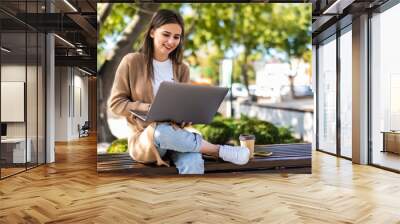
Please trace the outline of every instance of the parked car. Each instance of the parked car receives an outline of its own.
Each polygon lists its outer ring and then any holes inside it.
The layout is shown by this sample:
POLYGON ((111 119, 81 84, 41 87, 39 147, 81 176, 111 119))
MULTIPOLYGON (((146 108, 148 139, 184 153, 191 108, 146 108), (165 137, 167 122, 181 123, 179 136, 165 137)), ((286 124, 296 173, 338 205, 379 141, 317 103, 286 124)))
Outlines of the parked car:
POLYGON ((254 85, 249 85, 249 91, 251 95, 259 97, 271 97, 272 95, 272 91, 273 89, 271 87, 258 85, 252 84, 254 85))
POLYGON ((272 96, 273 95, 272 91, 273 89, 269 87, 265 86, 260 86, 256 89, 255 94, 256 95, 260 97, 263 97, 268 98, 272 96))
MULTIPOLYGON (((310 86, 308 85, 297 85, 299 86, 294 86, 294 97, 311 97, 313 96, 313 92, 310 86)), ((282 86, 280 92, 281 96, 286 97, 284 96, 289 96, 290 92, 290 86, 282 86)))
POLYGON ((252 95, 256 95, 257 87, 257 85, 253 84, 251 85, 249 85, 249 93, 252 95))
POLYGON ((233 83, 232 86, 232 95, 234 98, 241 97, 248 97, 249 95, 248 91, 245 86, 244 84, 240 83, 233 83))
POLYGON ((296 97, 308 97, 313 96, 313 92, 310 86, 308 85, 301 85, 299 86, 294 86, 294 93, 296 97))

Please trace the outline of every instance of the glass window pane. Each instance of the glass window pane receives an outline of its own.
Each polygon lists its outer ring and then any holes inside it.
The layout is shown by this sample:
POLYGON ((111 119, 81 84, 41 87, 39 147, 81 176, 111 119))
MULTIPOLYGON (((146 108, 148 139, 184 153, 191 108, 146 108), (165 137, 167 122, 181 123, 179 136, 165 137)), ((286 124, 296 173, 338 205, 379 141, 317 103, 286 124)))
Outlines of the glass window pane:
POLYGON ((341 155, 351 158, 352 156, 352 34, 351 30, 341 35, 340 40, 340 70, 340 109, 341 131, 341 155))
POLYGON ((30 141, 27 145, 26 136, 25 103, 26 79, 26 32, 2 32, 1 35, 1 96, 1 122, 2 126, 1 155, 1 173, 3 177, 25 170, 25 163, 30 161, 31 156, 30 145, 30 141))
POLYGON ((336 42, 333 36, 333 40, 319 46, 318 51, 318 92, 319 96, 318 109, 318 137, 319 149, 332 153, 336 153, 336 42))
POLYGON ((38 104, 37 98, 38 98, 37 94, 38 88, 37 89, 38 73, 38 69, 37 65, 38 61, 38 36, 36 32, 28 32, 27 35, 28 40, 27 41, 28 54, 27 69, 27 83, 26 81, 27 89, 27 97, 26 101, 27 105, 27 140, 30 145, 30 162, 28 163, 28 167, 32 167, 37 165, 37 131, 37 121, 38 123, 37 114, 37 102, 38 104))
POLYGON ((371 20, 372 38, 372 78, 371 82, 372 88, 372 131, 372 163, 394 169, 400 170, 400 107, 399 103, 400 89, 400 64, 398 60, 398 54, 400 51, 400 46, 398 42, 400 38, 400 33, 393 27, 397 27, 400 20, 400 3, 384 12, 373 16, 371 20))
POLYGON ((45 61, 46 57, 45 50, 45 35, 39 32, 38 39, 39 39, 38 44, 38 75, 37 79, 38 85, 38 125, 38 164, 42 164, 45 163, 45 61))
POLYGON ((1 178, 5 177, 45 162, 45 72, 44 68, 45 62, 45 35, 34 28, 39 21, 31 21, 39 18, 36 13, 43 13, 45 9, 45 1, 5 0, 0 2, 0 34, 1 56, 0 60, 1 72, 1 104, 2 142, 0 146, 0 156, 1 178), (22 21, 28 21, 32 22, 30 27, 22 21))

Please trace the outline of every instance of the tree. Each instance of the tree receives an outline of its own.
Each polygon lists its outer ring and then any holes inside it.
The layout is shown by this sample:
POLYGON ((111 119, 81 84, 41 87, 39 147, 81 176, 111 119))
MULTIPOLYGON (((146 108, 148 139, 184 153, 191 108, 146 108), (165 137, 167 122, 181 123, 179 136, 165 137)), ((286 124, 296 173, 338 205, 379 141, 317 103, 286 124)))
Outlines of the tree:
POLYGON ((99 27, 103 26, 102 25, 105 21, 109 14, 111 13, 112 9, 113 3, 106 3, 104 4, 99 4, 98 8, 98 12, 97 25, 99 27))
POLYGON ((194 15, 199 15, 201 19, 191 16, 186 17, 187 21, 197 20, 195 30, 188 37, 186 48, 195 58, 198 50, 204 50, 203 46, 208 46, 208 49, 215 49, 211 46, 216 46, 221 52, 225 52, 224 57, 235 57, 235 68, 234 73, 240 72, 241 76, 240 80, 248 87, 249 83, 249 73, 253 70, 251 61, 254 59, 260 59, 262 55, 268 54, 272 48, 279 49, 287 54, 288 61, 292 66, 291 59, 300 57, 306 52, 310 50, 307 45, 311 43, 310 21, 311 9, 310 4, 238 4, 230 3, 220 4, 215 3, 213 4, 192 4, 190 8, 195 11, 194 15))
POLYGON ((198 58, 196 54, 199 50, 208 51, 207 55, 220 55, 220 58, 214 58, 214 62, 219 62, 222 58, 227 57, 226 53, 229 52, 235 56, 239 53, 236 52, 238 47, 244 47, 245 56, 241 68, 243 76, 242 80, 248 86, 248 77, 247 73, 248 69, 248 59, 256 47, 261 44, 257 40, 256 36, 260 34, 260 30, 267 27, 263 26, 259 26, 258 32, 248 33, 247 28, 252 27, 250 24, 256 22, 249 20, 254 20, 261 12, 268 13, 270 6, 266 4, 261 5, 257 4, 251 5, 225 4, 217 4, 195 4, 191 5, 194 16, 188 16, 184 19, 188 21, 192 21, 196 20, 194 31, 188 36, 186 48, 194 58, 198 58), (225 54, 214 54, 215 46, 219 52, 225 52, 225 54), (197 15, 201 17, 201 19, 197 19, 197 15), (246 13, 253 15, 249 17, 246 13), (208 49, 203 48, 207 45, 208 49))
POLYGON ((305 8, 295 7, 282 7, 276 9, 278 14, 285 15, 282 19, 284 23, 277 23, 277 27, 279 24, 279 34, 280 38, 277 38, 276 44, 278 48, 285 53, 285 60, 289 65, 292 72, 291 74, 288 74, 290 89, 291 98, 295 97, 294 90, 294 79, 297 75, 298 66, 302 60, 307 63, 311 63, 311 6, 306 3, 305 8))

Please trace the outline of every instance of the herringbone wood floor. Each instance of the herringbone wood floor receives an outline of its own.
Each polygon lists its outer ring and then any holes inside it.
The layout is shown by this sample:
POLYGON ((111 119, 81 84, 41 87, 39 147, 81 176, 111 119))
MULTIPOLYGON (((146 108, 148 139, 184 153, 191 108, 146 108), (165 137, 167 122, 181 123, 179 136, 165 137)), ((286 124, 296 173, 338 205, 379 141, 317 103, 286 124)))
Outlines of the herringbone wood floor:
POLYGON ((40 167, 7 179, 0 181, 0 223, 174 223, 374 223, 400 223, 400 175, 368 166, 351 165, 351 162, 318 152, 313 153, 313 175, 290 174, 209 174, 205 176, 192 176, 188 177, 174 176, 140 177, 127 174, 97 175, 96 170, 96 147, 95 136, 67 144, 56 144, 56 163, 40 167))

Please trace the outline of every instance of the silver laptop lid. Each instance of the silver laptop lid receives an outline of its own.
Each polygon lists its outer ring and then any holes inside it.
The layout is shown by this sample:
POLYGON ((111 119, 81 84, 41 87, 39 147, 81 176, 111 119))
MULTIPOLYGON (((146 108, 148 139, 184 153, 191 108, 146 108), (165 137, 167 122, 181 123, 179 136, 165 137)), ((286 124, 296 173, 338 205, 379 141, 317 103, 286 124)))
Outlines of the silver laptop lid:
POLYGON ((168 82, 162 82, 152 104, 146 119, 148 121, 174 121, 179 123, 184 122, 191 122, 194 124, 206 124, 211 122, 221 103, 228 92, 228 88, 211 86, 201 86, 182 83, 168 82))

